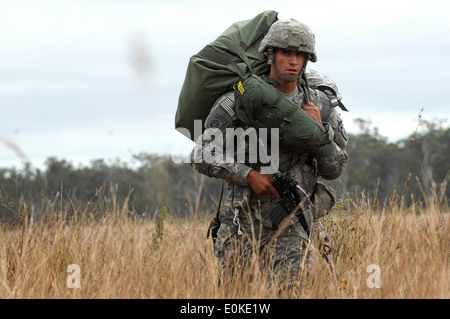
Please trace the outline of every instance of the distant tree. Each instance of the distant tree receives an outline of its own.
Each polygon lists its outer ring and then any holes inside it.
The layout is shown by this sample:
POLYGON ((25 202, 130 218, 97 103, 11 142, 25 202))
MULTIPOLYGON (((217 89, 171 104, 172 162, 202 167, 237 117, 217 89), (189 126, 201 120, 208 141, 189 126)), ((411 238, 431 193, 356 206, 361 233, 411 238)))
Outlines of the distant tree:
MULTIPOLYGON (((44 170, 34 169, 27 163, 22 169, 0 168, 0 221, 18 222, 25 207, 31 207, 35 219, 48 211, 62 209, 69 215, 84 211, 84 207, 95 202, 99 203, 96 212, 101 215, 105 213, 120 202, 122 206, 139 215, 153 218, 162 207, 167 207, 170 214, 178 216, 189 216, 193 214, 212 214, 217 208, 223 181, 206 177, 191 168, 189 164, 175 164, 168 155, 162 155, 141 153, 134 156, 132 166, 119 160, 107 162, 101 159, 91 161, 90 165, 76 167, 66 160, 53 157, 47 159, 44 170)), ((415 132, 406 138, 395 143, 388 142, 369 121, 358 119, 360 134, 350 134, 347 149, 349 160, 342 176, 333 181, 323 181, 336 189, 340 198, 355 198, 364 193, 374 204, 381 205, 394 202, 408 205, 413 203, 448 205, 450 189, 447 185, 450 180, 450 128, 445 128, 443 121, 422 121, 423 130, 415 132)))
POLYGON ((346 169, 349 194, 353 196, 357 196, 363 191, 371 197, 384 198, 393 194, 396 190, 399 182, 406 177, 406 173, 402 163, 405 159, 405 155, 401 147, 395 143, 389 143, 386 138, 380 135, 377 128, 370 128, 371 122, 359 119, 357 121, 360 127, 361 133, 357 135, 350 135, 347 147, 347 151, 349 155, 349 161, 346 169))
POLYGON ((418 195, 422 195, 425 201, 436 196, 438 192, 442 192, 441 196, 441 200, 445 200, 449 198, 450 194, 450 187, 446 187, 446 183, 449 179, 450 169, 450 128, 444 128, 443 124, 443 120, 428 121, 424 120, 423 125, 425 129, 423 132, 419 132, 409 137, 409 142, 411 146, 413 159, 411 167, 411 171, 416 181, 411 187, 411 190, 418 195))

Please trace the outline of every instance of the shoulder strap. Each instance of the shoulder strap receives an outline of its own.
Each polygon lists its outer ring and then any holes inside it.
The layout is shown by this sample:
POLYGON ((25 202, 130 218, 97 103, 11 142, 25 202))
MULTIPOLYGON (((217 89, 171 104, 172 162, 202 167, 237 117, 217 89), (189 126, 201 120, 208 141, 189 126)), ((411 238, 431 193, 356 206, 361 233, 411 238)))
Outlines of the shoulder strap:
POLYGON ((299 81, 298 81, 304 93, 304 97, 303 98, 304 104, 305 104, 312 101, 307 80, 307 78, 305 74, 305 72, 304 71, 302 75, 299 79, 299 81))
MULTIPOLYGON (((226 66, 228 67, 241 78, 245 76, 246 72, 233 60, 233 56, 228 54, 217 54, 218 47, 214 48, 210 46, 206 46, 197 54, 202 57, 219 65, 226 66)), ((248 60, 246 57, 247 61, 243 61, 247 64, 248 60)), ((241 54, 239 55, 246 56, 241 54)), ((221 43, 224 45, 226 44, 221 43)))
MULTIPOLYGON (((253 73, 252 66, 247 56, 244 51, 240 46, 235 43, 231 42, 233 41, 228 41, 228 38, 221 38, 217 40, 227 47, 231 52, 239 57, 246 65, 248 69, 250 74, 253 73)), ((246 72, 241 69, 233 59, 230 59, 227 64, 234 68, 233 69, 237 68, 237 72, 241 78, 245 76, 246 72)))
POLYGON ((333 107, 339 106, 343 111, 347 111, 348 113, 348 110, 337 97, 337 93, 336 92, 331 86, 325 85, 320 85, 316 88, 319 90, 323 92, 328 96, 333 107))

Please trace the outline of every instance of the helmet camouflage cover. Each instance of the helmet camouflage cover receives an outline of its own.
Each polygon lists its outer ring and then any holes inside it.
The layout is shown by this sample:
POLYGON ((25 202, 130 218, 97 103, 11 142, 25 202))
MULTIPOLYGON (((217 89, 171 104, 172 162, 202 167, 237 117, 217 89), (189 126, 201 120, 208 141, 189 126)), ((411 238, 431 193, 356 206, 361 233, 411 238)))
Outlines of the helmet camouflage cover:
POLYGON ((279 20, 272 24, 267 34, 261 42, 259 49, 260 52, 265 52, 269 47, 293 50, 308 53, 310 57, 311 62, 317 62, 317 56, 315 48, 315 36, 309 27, 302 23, 301 23, 294 19, 288 20, 279 20))
POLYGON ((349 158, 347 152, 343 149, 338 146, 333 140, 331 142, 319 148, 318 155, 318 162, 317 162, 319 174, 320 174, 322 178, 329 180, 334 180, 340 176, 349 158))

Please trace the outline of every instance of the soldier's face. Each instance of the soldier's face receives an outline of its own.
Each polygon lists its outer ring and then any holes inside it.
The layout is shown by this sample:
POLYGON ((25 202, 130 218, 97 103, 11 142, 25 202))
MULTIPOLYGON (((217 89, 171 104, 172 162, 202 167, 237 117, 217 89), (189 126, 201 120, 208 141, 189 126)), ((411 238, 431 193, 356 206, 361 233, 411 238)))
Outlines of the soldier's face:
POLYGON ((299 76, 305 62, 305 55, 301 52, 279 49, 275 49, 275 62, 281 74, 293 77, 299 76))

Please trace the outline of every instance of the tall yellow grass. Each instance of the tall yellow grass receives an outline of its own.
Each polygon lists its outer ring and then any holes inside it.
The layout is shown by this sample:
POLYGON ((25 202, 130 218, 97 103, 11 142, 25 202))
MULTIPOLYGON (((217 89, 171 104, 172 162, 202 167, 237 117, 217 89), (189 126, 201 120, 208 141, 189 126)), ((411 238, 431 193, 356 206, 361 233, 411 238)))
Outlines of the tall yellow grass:
MULTIPOLYGON (((450 298, 449 248, 450 244, 449 221, 449 212, 436 208, 429 209, 419 214, 412 208, 377 211, 362 203, 340 203, 332 214, 325 218, 324 223, 327 228, 335 250, 332 256, 340 275, 337 279, 333 277, 323 258, 317 259, 314 266, 315 270, 297 290, 288 292, 268 290, 264 276, 257 274, 250 283, 245 281, 218 284, 218 271, 211 241, 206 239, 206 231, 209 220, 194 217, 188 220, 182 220, 169 217, 156 222, 130 216, 128 210, 117 205, 104 206, 104 216, 100 219, 89 217, 89 204, 83 214, 76 212, 69 220, 65 211, 53 212, 53 217, 37 222, 27 212, 28 207, 24 206, 21 228, 3 226, 0 233, 0 298, 245 298, 450 298), (79 265, 79 272, 72 271, 69 265, 79 265), (378 288, 374 287, 376 277, 380 279, 378 288), (72 287, 79 278, 80 288, 72 287), (379 271, 373 269, 369 265, 377 265, 379 271)), ((254 272, 256 268, 250 268, 247 273, 254 272)))

